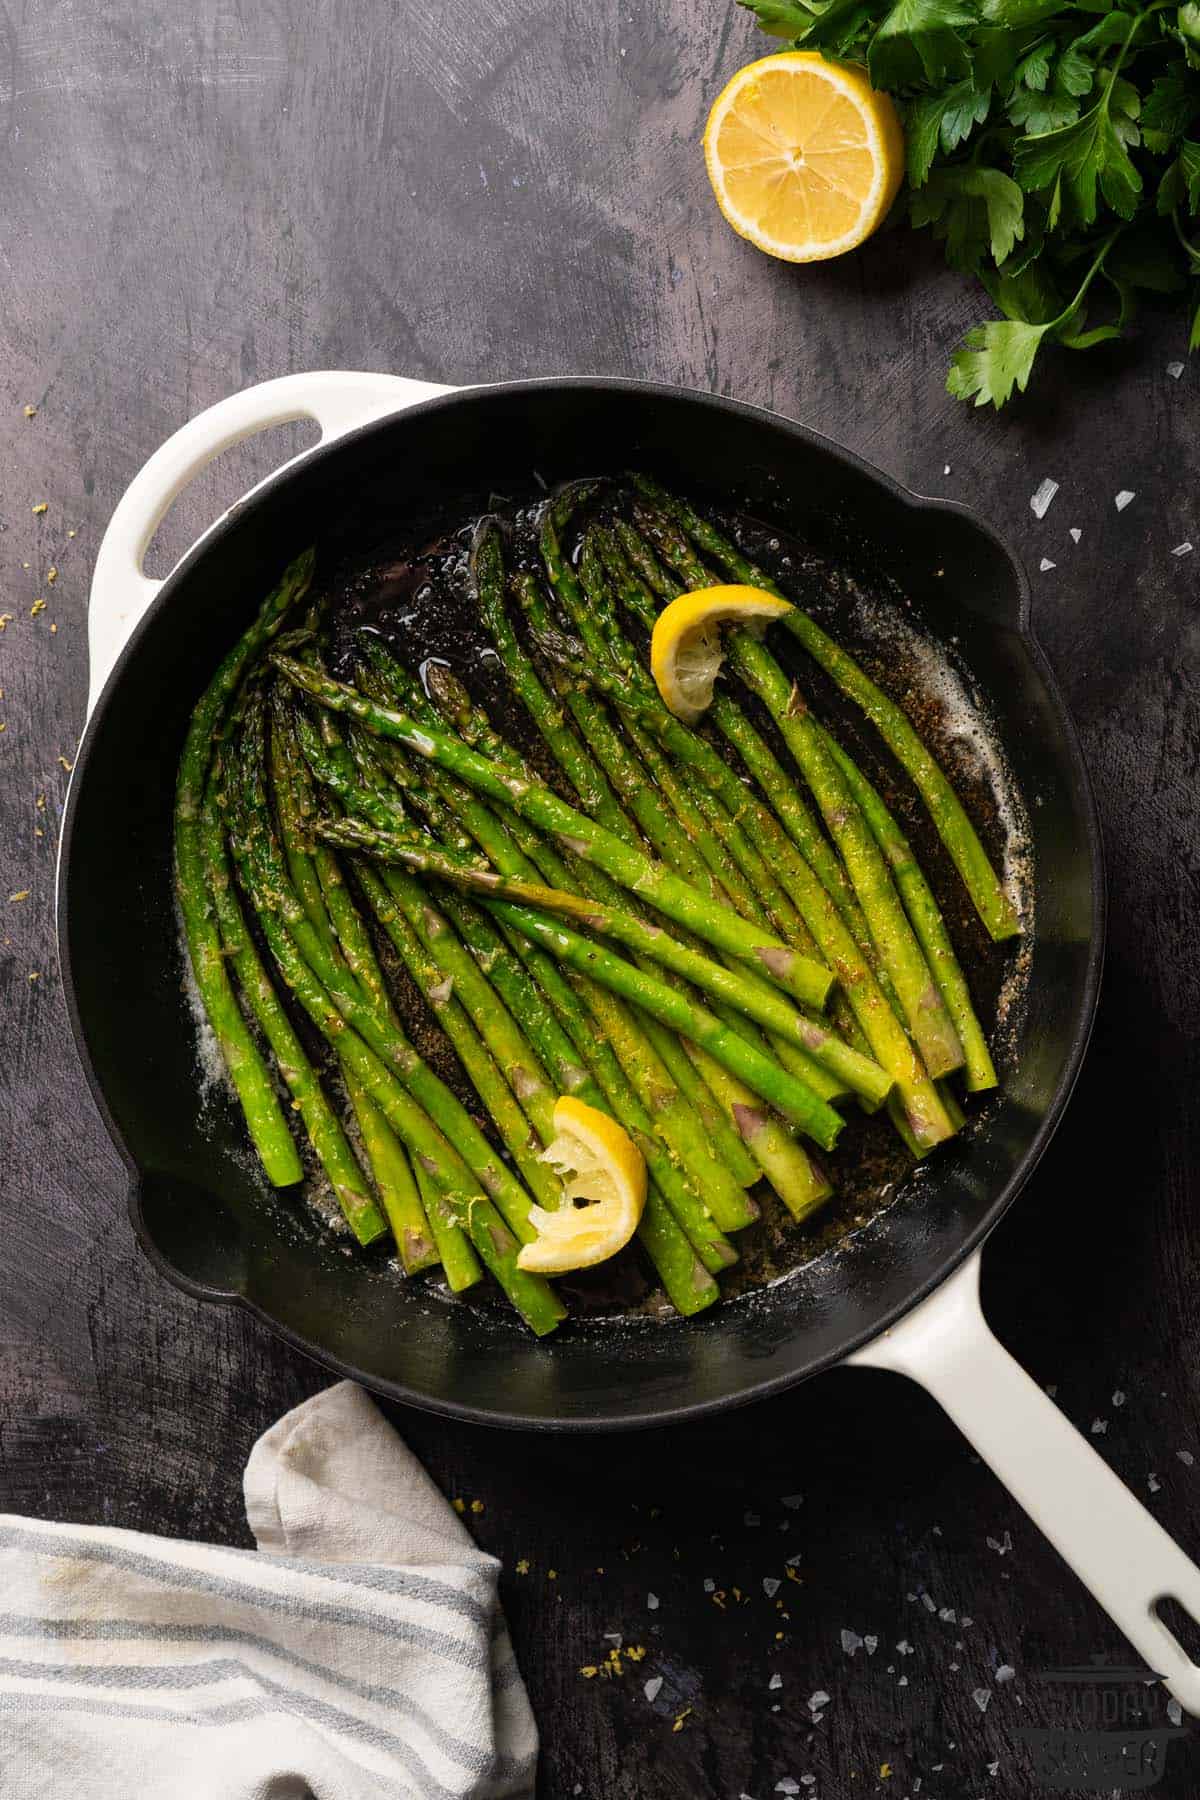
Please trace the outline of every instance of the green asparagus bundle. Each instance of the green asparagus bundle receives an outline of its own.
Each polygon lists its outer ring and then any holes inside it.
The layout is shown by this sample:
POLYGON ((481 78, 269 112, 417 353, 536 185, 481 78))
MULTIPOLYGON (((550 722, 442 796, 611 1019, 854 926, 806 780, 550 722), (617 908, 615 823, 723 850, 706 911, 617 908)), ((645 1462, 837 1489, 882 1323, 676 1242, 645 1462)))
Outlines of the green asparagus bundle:
MULTIPOLYGON (((525 1266, 573 1191, 595 1202, 554 1230, 569 1237, 602 1213, 601 1191, 562 1185, 558 1118, 566 1096, 626 1145, 645 1197, 628 1223, 667 1300, 687 1317, 718 1299, 717 1275, 738 1261, 737 1236, 774 1205, 800 1224, 826 1203, 856 1139, 855 1110, 892 1120, 905 1155, 924 1157, 966 1122, 951 1076, 973 1095, 996 1087, 996 1065, 933 887, 890 805, 766 643, 742 629, 726 632, 731 674, 697 725, 673 714, 648 665, 647 635, 676 596, 730 579, 783 599, 771 578, 695 508, 639 474, 630 483, 576 482, 509 527, 490 517, 475 527, 469 570, 480 619, 523 725, 514 738, 452 669, 433 662, 415 673, 378 634, 360 635, 329 671, 323 633, 348 644, 329 605, 311 607, 301 631, 283 631, 311 584, 313 553, 297 559, 221 666, 194 713, 180 763, 175 812, 176 869, 184 936, 198 991, 268 1180, 285 1187, 319 1171, 363 1247, 390 1235, 406 1277, 439 1275, 457 1293, 491 1278, 534 1333, 554 1331, 566 1312, 551 1283, 525 1266), (415 993, 458 1076, 448 1082, 417 1049, 407 1011, 415 993)), ((986 929, 998 942, 1018 931, 1017 913, 951 783, 902 710, 807 612, 791 606, 780 626, 863 713, 914 785, 986 929)))

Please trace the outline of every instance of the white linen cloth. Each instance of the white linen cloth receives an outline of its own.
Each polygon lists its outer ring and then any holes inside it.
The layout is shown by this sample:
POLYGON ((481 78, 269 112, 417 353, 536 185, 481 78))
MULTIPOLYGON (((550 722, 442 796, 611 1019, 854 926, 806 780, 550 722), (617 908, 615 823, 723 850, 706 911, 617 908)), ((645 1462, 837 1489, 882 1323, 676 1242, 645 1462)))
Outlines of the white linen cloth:
POLYGON ((434 1484, 362 1390, 347 1381, 319 1394, 282 1418, 255 1444, 244 1475, 245 1503, 258 1552, 0 1515, 0 1796, 8 1800, 394 1800, 494 1800, 533 1794, 537 1732, 497 1598, 498 1562, 480 1551, 434 1484))

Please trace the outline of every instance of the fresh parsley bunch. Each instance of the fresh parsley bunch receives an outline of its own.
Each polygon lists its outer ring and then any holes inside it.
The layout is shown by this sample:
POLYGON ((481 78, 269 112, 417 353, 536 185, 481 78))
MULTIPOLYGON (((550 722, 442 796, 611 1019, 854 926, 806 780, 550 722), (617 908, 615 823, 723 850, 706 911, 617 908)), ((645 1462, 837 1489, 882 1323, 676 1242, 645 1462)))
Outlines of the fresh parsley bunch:
POLYGON ((1193 242, 1200 202, 1200 120, 1200 0, 1156 0, 1151 4, 1104 0, 742 0, 766 31, 834 59, 865 63, 873 85, 894 95, 904 116, 907 141, 907 204, 912 224, 931 227, 953 268, 979 276, 1003 318, 971 330, 953 357, 946 388, 956 397, 998 407, 1027 385, 1039 350, 1049 340, 1079 351, 1120 335, 1133 316, 1139 290, 1165 294, 1190 289, 1190 349, 1200 344, 1200 238, 1193 242))

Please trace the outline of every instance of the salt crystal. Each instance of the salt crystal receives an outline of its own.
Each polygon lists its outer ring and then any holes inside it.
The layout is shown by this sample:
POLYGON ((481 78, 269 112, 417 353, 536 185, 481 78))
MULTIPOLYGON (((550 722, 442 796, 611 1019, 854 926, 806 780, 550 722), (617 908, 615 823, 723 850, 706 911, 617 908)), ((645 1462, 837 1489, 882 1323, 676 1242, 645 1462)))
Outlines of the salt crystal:
POLYGON ((942 1622, 957 1623, 956 1614, 953 1608, 947 1607, 939 1608, 938 1617, 942 1622))
POLYGON ((716 1584, 712 1578, 704 1578, 703 1587, 705 1593, 712 1594, 715 1590, 716 1584))
POLYGON ((1181 361, 1171 361, 1166 366, 1166 372, 1172 379, 1177 380, 1183 375, 1185 364, 1181 361))
POLYGON ((1030 499, 1029 506, 1037 519, 1044 519, 1059 489, 1059 483, 1049 478, 1045 478, 1030 499))
POLYGON ((644 1683, 644 1692, 646 1700, 651 1703, 658 1697, 663 1685, 663 1676, 653 1676, 644 1683))
POLYGON ((1115 1390, 1112 1396, 1112 1405, 1115 1407, 1120 1407, 1124 1405, 1126 1401, 1126 1394, 1120 1390, 1115 1390))
POLYGON ((769 1690, 775 1691, 781 1689, 783 1684, 782 1677, 777 1671, 770 1676, 768 1684, 769 1690))
POLYGON ((777 1593, 781 1585, 780 1579, 773 1577, 764 1577, 762 1583, 763 1590, 766 1597, 771 1598, 777 1593))
POLYGON ((1114 496, 1114 504, 1117 511, 1121 512, 1130 504, 1135 497, 1135 491, 1129 490, 1121 490, 1114 496))
POLYGON ((792 1776, 784 1776, 776 1785, 774 1792, 790 1795, 797 1795, 800 1791, 800 1784, 792 1776))
POLYGON ((909 1678, 904 1675, 899 1677, 897 1685, 901 1687, 907 1687, 909 1684, 909 1678))
POLYGON ((1090 1429, 1092 1435, 1102 1435, 1107 1433, 1108 1425, 1108 1421, 1097 1417, 1093 1421, 1090 1429))
POLYGON ((858 1648, 862 1646, 864 1640, 857 1633, 843 1628, 840 1633, 842 1650, 848 1655, 853 1656, 858 1648))
POLYGON ((870 1634, 864 1636, 863 1643, 869 1655, 873 1655, 877 1649, 879 1641, 878 1636, 870 1634))
POLYGON ((1152 1494, 1160 1492, 1161 1484, 1156 1475, 1152 1472, 1147 1479, 1147 1485, 1149 1490, 1152 1494))
POLYGON ((787 1566, 792 1567, 798 1566, 803 1559, 802 1554, 798 1552, 787 1558, 787 1566))
POLYGON ((658 1596, 652 1592, 647 1594, 647 1608, 650 1610, 657 1610, 660 1604, 658 1596))
POLYGON ((914 1602, 919 1596, 914 1592, 907 1592, 905 1597, 908 1602, 914 1602))
POLYGON ((957 1661, 949 1663, 949 1668, 951 1672, 958 1672, 960 1665, 957 1661))
POLYGON ((1186 1466, 1190 1467, 1194 1465, 1194 1457, 1192 1453, 1184 1449, 1180 1449, 1176 1453, 1177 1458, 1186 1466))
POLYGON ((996 1670, 995 1679, 998 1684, 1002 1684, 1014 1678, 1015 1674, 1015 1670, 1011 1665, 1003 1664, 996 1670))
POLYGON ((1002 1556, 1012 1549, 1012 1543, 1010 1534, 1006 1528, 1001 1541, 989 1536, 985 1540, 989 1548, 1002 1556))
POLYGON ((943 475, 948 476, 952 473, 951 465, 947 463, 943 468, 943 475))
POLYGON ((1069 529, 1069 535, 1074 543, 1078 545, 1081 539, 1082 533, 1080 528, 1073 527, 1069 529))
POLYGON ((934 1601, 927 1592, 922 1592, 920 1597, 928 1612, 933 1613, 937 1610, 936 1605, 934 1601))
POLYGON ((760 1515, 751 1511, 747 1511, 744 1515, 744 1522, 747 1527, 756 1527, 760 1525, 761 1521, 760 1515))
POLYGON ((973 1693, 974 1702, 982 1713, 986 1712, 991 1699, 991 1695, 989 1690, 982 1688, 977 1688, 973 1693))
POLYGON ((994 1777, 997 1773, 1000 1765, 998 1759, 987 1765, 989 1775, 994 1777))
POLYGON ((619 1647, 623 1640, 623 1634, 619 1632, 610 1632, 603 1634, 606 1641, 610 1641, 619 1647))
POLYGON ((799 1508, 803 1502, 803 1496, 800 1494, 793 1494, 781 1497, 781 1504, 790 1509, 795 1510, 799 1508))
POLYGON ((969 1615, 962 1615, 959 1622, 963 1627, 968 1628, 972 1626, 973 1620, 969 1615))
POLYGON ((572 1790, 573 1796, 578 1796, 583 1794, 583 1785, 576 1783, 572 1790))
POLYGON ((898 1641, 896 1648, 901 1655, 909 1655, 913 1654, 913 1650, 907 1639, 898 1641))
POLYGON ((1046 1395, 1052 1399, 1056 1397, 1058 1389, 1056 1384, 1048 1384, 1045 1389, 1046 1395))
POLYGON ((1193 546, 1191 542, 1186 540, 1173 548, 1171 552, 1172 556, 1180 558, 1192 552, 1193 546))
POLYGON ((1168 1716, 1172 1724, 1176 1726, 1180 1726, 1182 1719, 1182 1711, 1180 1703, 1176 1699, 1172 1698, 1167 1701, 1167 1710, 1168 1716))
POLYGON ((827 1705, 831 1697, 825 1690, 817 1690, 810 1697, 807 1704, 810 1711, 815 1711, 827 1705))
POLYGON ((1040 572, 1050 572, 1056 568, 1056 563, 1048 558, 1044 557, 1040 560, 1039 567, 1040 572))

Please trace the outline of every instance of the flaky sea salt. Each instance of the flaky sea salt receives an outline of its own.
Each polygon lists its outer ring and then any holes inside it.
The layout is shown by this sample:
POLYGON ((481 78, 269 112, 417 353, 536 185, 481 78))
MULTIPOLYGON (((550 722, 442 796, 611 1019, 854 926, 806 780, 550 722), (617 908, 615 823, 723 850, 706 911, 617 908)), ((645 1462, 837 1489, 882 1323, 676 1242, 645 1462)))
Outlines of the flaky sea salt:
POLYGON ((1031 509, 1037 519, 1044 519, 1059 489, 1059 483, 1049 478, 1045 478, 1031 497, 1029 503, 1031 509))
POLYGON ((1130 504, 1135 497, 1135 491, 1129 490, 1120 490, 1114 497, 1114 504, 1117 511, 1121 512, 1130 504))
POLYGON ((828 1704, 831 1696, 823 1690, 817 1690, 810 1697, 807 1703, 810 1712, 816 1712, 828 1704))
POLYGON ((1102 1435, 1107 1433, 1108 1427, 1108 1420, 1097 1417, 1092 1422, 1090 1429, 1092 1435, 1102 1435))
POLYGON ((1176 1452, 1177 1458, 1186 1466, 1190 1467, 1194 1465, 1195 1458, 1191 1452, 1185 1449, 1181 1449, 1176 1452))
POLYGON ((1002 1539, 998 1540, 990 1536, 986 1536, 986 1545, 999 1555, 1003 1556, 1013 1548, 1009 1531, 1005 1529, 1002 1539))
POLYGON ((782 1688, 783 1684, 782 1676, 777 1671, 770 1676, 768 1684, 769 1690, 776 1691, 782 1688))
POLYGON ((647 1608, 650 1610, 658 1610, 660 1603, 659 1598, 655 1593, 651 1592, 647 1594, 647 1608))
POLYGON ((651 1703, 658 1697, 663 1685, 663 1676, 653 1676, 644 1683, 644 1692, 646 1700, 651 1703))
POLYGON ((977 1688, 973 1693, 974 1702, 982 1713, 987 1711, 992 1696, 989 1690, 982 1688, 977 1688))
POLYGON ((1124 1405, 1127 1397, 1124 1391, 1120 1390, 1115 1390, 1112 1395, 1111 1402, 1114 1407, 1118 1408, 1124 1405))
POLYGON ((1172 379, 1177 380, 1182 376, 1185 366, 1183 362, 1178 360, 1167 363, 1166 367, 1166 372, 1172 379))
POLYGON ((795 1510, 799 1508, 803 1502, 803 1496, 799 1493, 781 1496, 781 1504, 790 1509, 795 1510))
POLYGON ((1192 552, 1193 546, 1191 541, 1185 541, 1174 547, 1171 552, 1172 556, 1180 558, 1192 552))
POLYGON ((1044 573, 1052 571, 1056 568, 1056 563, 1048 558, 1044 557, 1040 560, 1039 567, 1040 572, 1044 573))
POLYGON ((1015 1675, 1015 1670, 1011 1665, 1003 1664, 996 1669, 995 1679, 998 1684, 1002 1684, 1013 1679, 1015 1675))
POLYGON ((853 1631, 843 1628, 840 1635, 842 1649, 848 1655, 853 1656, 863 1643, 862 1637, 853 1631))
POLYGON ((800 1791, 800 1783, 790 1776, 784 1776, 777 1783, 774 1791, 787 1795, 797 1795, 800 1791))
POLYGON ((1161 1483, 1155 1473, 1150 1473, 1147 1478, 1147 1484, 1149 1491, 1153 1494, 1158 1493, 1161 1489, 1161 1483))
POLYGON ((1074 543, 1078 545, 1081 540, 1082 533, 1080 528, 1073 527, 1069 529, 1069 535, 1074 543))
POLYGON ((762 1581, 763 1591, 767 1598, 773 1598, 778 1591, 781 1585, 780 1579, 773 1577, 764 1577, 762 1581))

